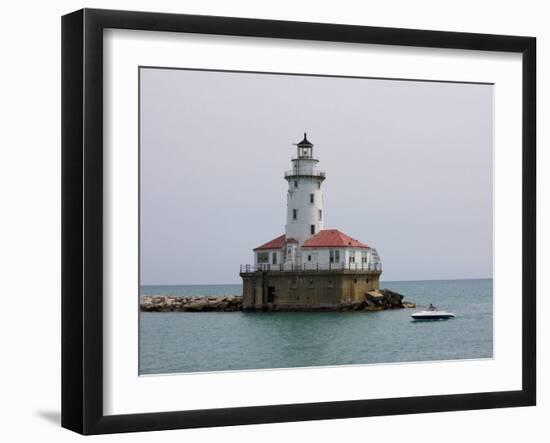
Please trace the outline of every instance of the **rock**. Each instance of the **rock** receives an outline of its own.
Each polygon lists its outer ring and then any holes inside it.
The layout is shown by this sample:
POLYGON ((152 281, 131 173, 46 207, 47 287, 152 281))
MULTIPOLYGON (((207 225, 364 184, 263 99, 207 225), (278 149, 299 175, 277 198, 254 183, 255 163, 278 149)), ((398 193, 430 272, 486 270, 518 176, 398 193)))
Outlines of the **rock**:
POLYGON ((208 302, 206 302, 202 300, 197 300, 199 301, 195 301, 185 304, 184 309, 185 311, 196 312, 201 312, 207 310, 208 302))
POLYGON ((404 296, 396 292, 392 291, 388 289, 381 289, 379 292, 383 295, 385 303, 388 309, 403 308, 403 300, 404 296))

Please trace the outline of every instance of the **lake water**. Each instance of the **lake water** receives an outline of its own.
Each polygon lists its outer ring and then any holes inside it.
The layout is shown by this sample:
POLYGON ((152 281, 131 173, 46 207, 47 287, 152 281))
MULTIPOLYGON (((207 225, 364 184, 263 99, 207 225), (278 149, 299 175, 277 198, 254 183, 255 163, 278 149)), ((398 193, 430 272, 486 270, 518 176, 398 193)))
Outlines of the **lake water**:
MULTIPOLYGON (((432 303, 437 307, 454 312, 457 318, 445 321, 413 322, 410 315, 414 310, 404 309, 375 312, 272 313, 218 312, 188 313, 184 312, 140 313, 140 374, 157 374, 252 369, 301 367, 440 360, 493 358, 493 312, 492 279, 383 282, 380 287, 390 289, 405 295, 405 300, 416 302, 418 310, 432 303)), ((195 285, 191 286, 142 286, 142 295, 162 294, 183 295, 241 295, 242 285, 195 285)))

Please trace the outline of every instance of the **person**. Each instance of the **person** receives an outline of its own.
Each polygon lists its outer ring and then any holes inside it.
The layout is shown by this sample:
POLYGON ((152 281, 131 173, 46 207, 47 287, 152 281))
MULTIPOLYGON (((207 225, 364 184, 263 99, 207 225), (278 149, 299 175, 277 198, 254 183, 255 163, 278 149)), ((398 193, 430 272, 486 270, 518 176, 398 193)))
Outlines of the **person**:
POLYGON ((430 302, 428 309, 430 311, 436 310, 435 309, 435 308, 430 302))

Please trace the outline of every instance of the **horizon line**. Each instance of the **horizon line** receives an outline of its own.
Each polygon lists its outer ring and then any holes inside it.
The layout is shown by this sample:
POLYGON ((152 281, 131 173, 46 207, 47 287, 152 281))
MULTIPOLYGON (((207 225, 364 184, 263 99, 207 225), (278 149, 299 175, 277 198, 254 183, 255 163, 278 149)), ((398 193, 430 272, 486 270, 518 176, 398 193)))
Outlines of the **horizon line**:
MULTIPOLYGON (((486 280, 493 279, 492 275, 491 277, 479 277, 457 278, 438 278, 434 279, 402 280, 380 280, 380 283, 385 282, 391 283, 392 282, 411 282, 434 281, 449 281, 472 280, 486 280)), ((139 287, 146 286, 209 286, 238 285, 242 285, 242 283, 195 283, 191 284, 175 283, 153 283, 141 284, 140 282, 139 287)))

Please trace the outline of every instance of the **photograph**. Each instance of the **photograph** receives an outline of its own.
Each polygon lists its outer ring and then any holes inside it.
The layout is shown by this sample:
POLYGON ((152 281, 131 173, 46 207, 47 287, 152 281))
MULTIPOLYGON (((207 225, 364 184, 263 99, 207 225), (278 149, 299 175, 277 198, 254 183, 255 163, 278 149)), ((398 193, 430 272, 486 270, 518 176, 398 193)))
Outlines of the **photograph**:
POLYGON ((550 154, 542 155, 550 120, 550 87, 540 88, 550 74, 550 29, 546 3, 527 0, 521 3, 465 1, 320 2, 315 0, 150 2, 145 0, 31 1, 3 4, 2 135, 2 287, 3 291, 0 442, 17 442, 168 443, 333 443, 343 439, 406 443, 549 442, 550 383, 544 383, 550 359, 550 324, 544 318, 550 287, 550 247, 550 154))
POLYGON ((228 371, 288 369, 493 359, 494 84, 413 79, 340 76, 301 73, 229 71, 162 66, 139 66, 139 324, 139 376, 228 371))

